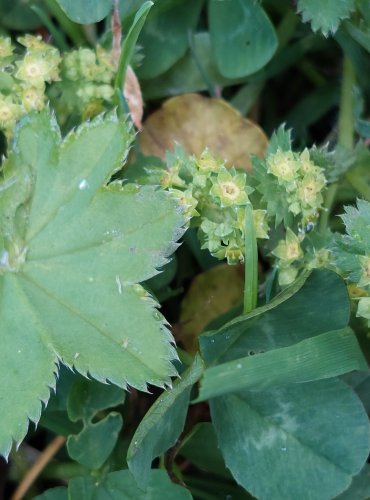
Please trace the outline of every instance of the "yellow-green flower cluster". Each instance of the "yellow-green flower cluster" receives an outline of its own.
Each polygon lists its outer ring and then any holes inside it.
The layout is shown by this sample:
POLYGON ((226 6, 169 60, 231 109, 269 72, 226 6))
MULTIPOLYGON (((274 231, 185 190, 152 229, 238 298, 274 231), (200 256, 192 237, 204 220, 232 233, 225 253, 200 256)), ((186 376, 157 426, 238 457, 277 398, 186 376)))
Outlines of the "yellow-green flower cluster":
POLYGON ((279 284, 282 286, 288 285, 294 281, 298 273, 303 256, 303 251, 302 251, 300 238, 289 228, 287 228, 285 239, 281 240, 273 251, 272 254, 278 259, 277 266, 279 272, 278 277, 279 284))
MULTIPOLYGON (((164 172, 161 179, 161 185, 165 188, 169 188, 186 207, 186 213, 190 216, 195 217, 191 223, 199 228, 199 234, 203 249, 208 249, 213 256, 220 259, 227 259, 229 264, 236 264, 244 261, 245 244, 244 240, 245 224, 245 207, 249 202, 248 195, 254 190, 247 184, 247 176, 245 172, 231 168, 226 168, 224 162, 215 159, 206 149, 199 158, 191 157, 186 157, 179 152, 178 156, 171 157, 169 167, 164 172)), ((265 210, 254 210, 253 214, 256 234, 258 238, 268 238, 268 228, 265 210)))
POLYGON ((45 105, 46 99, 45 94, 46 84, 59 80, 59 66, 61 58, 58 50, 44 42, 40 37, 27 35, 18 38, 18 42, 27 49, 21 59, 14 54, 14 47, 11 42, 10 38, 0 37, 0 69, 3 84, 0 93, 0 127, 8 138, 12 137, 14 126, 17 120, 22 116, 33 110, 41 110, 45 105))
POLYGON ((287 199, 289 210, 293 215, 301 217, 301 222, 303 226, 317 219, 319 211, 322 207, 323 201, 323 191, 326 185, 326 181, 323 169, 314 164, 310 158, 309 152, 306 148, 301 154, 295 153, 291 151, 285 151, 279 150, 275 153, 267 157, 266 161, 267 165, 267 172, 276 177, 278 184, 284 188, 287 194, 287 199))
POLYGON ((96 50, 85 48, 71 51, 64 56, 61 67, 61 74, 63 82, 58 89, 61 93, 59 102, 58 110, 63 122, 73 112, 77 112, 84 120, 91 117, 106 109, 106 103, 111 103, 114 94, 113 83, 115 72, 114 65, 109 52, 105 51, 102 47, 97 46, 96 50))

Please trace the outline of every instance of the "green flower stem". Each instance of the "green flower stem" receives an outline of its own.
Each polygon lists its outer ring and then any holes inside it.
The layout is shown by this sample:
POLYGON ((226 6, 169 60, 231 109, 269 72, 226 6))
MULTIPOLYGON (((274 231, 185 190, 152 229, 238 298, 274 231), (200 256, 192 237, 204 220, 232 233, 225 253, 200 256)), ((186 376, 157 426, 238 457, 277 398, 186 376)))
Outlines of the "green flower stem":
POLYGON ((253 216, 253 210, 252 206, 249 202, 245 208, 245 273, 244 296, 244 302, 243 313, 246 314, 252 311, 256 307, 257 303, 258 269, 258 257, 257 244, 253 216))
MULTIPOLYGON (((353 89, 356 81, 354 68, 349 58, 345 55, 343 63, 343 74, 341 90, 340 107, 338 130, 338 144, 339 144, 347 149, 353 149, 354 141, 354 135, 353 96, 353 89)), ((328 226, 330 214, 334 203, 338 186, 338 183, 332 183, 329 187, 326 193, 324 204, 324 208, 321 214, 320 225, 320 231, 324 233, 328 226)))

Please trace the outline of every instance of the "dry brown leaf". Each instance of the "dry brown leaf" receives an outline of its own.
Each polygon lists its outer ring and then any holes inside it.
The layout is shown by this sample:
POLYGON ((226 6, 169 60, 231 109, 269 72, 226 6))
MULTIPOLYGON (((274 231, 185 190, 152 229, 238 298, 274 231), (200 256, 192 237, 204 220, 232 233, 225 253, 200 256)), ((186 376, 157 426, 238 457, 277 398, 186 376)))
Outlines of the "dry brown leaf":
POLYGON ((247 169, 251 169, 250 154, 263 156, 267 143, 267 137, 258 125, 245 118, 234 108, 222 99, 210 98, 197 94, 191 93, 169 99, 163 104, 162 108, 150 115, 146 121, 139 137, 142 152, 146 155, 154 155, 164 159, 167 150, 173 150, 175 143, 181 144, 188 154, 200 155, 207 146, 214 156, 226 161, 228 166, 234 166, 247 169))
POLYGON ((227 264, 220 264, 203 273, 196 276, 193 281, 182 303, 181 310, 180 320, 174 331, 175 336, 177 341, 181 341, 188 352, 197 352, 197 339, 200 334, 209 323, 241 302, 243 296, 244 282, 244 270, 243 266, 231 266, 227 264))
POLYGON ((143 106, 143 102, 141 90, 139 82, 136 75, 131 66, 128 66, 126 73, 124 89, 124 95, 126 99, 133 123, 140 131, 142 128, 143 106))

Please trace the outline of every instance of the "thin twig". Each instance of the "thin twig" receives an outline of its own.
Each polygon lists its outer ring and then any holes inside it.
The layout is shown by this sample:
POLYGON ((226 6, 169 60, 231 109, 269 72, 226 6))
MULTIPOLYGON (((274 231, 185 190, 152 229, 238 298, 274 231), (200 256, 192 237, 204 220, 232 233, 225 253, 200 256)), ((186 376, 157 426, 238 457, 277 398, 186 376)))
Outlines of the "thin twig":
POLYGON ((28 471, 11 498, 11 500, 21 500, 25 495, 31 486, 40 474, 45 467, 64 444, 65 442, 65 437, 61 436, 57 436, 44 450, 39 456, 33 465, 28 471))

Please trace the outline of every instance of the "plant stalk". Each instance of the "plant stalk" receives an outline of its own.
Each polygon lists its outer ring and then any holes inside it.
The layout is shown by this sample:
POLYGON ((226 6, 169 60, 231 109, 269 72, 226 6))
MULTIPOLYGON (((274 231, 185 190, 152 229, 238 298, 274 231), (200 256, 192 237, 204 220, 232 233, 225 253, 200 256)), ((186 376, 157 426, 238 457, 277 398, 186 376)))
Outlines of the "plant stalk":
POLYGON ((257 302, 258 272, 258 254, 256 237, 253 216, 253 210, 252 206, 249 202, 245 208, 245 273, 244 296, 243 314, 247 314, 256 308, 257 302))
MULTIPOLYGON (((340 107, 338 129, 338 144, 347 149, 353 149, 354 143, 354 124, 353 107, 354 103, 353 90, 356 81, 354 68, 352 63, 348 57, 344 55, 343 66, 343 75, 341 88, 340 107)), ((325 232, 329 223, 329 219, 335 200, 336 194, 338 187, 338 183, 332 183, 327 190, 324 202, 324 206, 321 214, 320 225, 320 232, 325 232)))

